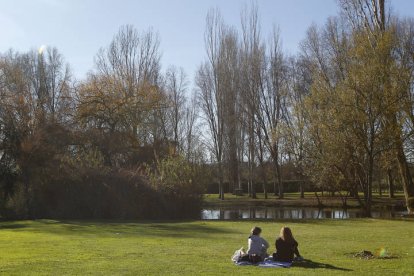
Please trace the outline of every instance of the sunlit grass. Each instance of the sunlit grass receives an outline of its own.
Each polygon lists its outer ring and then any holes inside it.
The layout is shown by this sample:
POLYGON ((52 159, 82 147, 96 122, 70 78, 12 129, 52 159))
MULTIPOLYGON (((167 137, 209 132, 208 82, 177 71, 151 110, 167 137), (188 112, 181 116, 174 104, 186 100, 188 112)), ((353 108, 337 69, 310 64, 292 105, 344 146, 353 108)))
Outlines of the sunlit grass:
POLYGON ((299 273, 304 275, 337 274, 409 275, 414 269, 414 221, 361 219, 342 221, 321 220, 299 221, 205 221, 171 222, 141 222, 57 221, 49 220, 0 222, 0 274, 50 274, 54 275, 71 274, 81 275, 90 274, 116 275, 121 274, 140 275, 254 275, 295 274, 299 273), (300 250, 304 257, 314 262, 313 267, 293 267, 289 269, 269 269, 254 267, 238 267, 233 265, 230 260, 232 253, 242 246, 246 246, 249 231, 254 224, 263 228, 263 236, 272 244, 281 226, 290 225, 300 245, 300 250), (398 258, 363 260, 351 257, 352 253, 368 250, 376 254, 384 249, 389 254, 398 258))

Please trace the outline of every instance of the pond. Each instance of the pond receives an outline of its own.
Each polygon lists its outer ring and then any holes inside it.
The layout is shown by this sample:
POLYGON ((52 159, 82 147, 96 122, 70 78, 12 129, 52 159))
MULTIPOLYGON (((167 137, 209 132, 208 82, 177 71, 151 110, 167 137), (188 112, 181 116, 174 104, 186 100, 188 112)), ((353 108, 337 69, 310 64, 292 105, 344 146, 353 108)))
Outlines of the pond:
MULTIPOLYGON (((201 219, 206 220, 227 220, 250 219, 345 219, 366 217, 364 210, 356 209, 326 208, 322 209, 301 207, 300 208, 288 207, 259 207, 255 206, 249 207, 235 207, 216 207, 206 208, 201 211, 201 219)), ((395 218, 400 217, 405 214, 407 214, 407 212, 403 210, 397 210, 393 208, 380 209, 372 210, 371 215, 372 218, 395 218)))

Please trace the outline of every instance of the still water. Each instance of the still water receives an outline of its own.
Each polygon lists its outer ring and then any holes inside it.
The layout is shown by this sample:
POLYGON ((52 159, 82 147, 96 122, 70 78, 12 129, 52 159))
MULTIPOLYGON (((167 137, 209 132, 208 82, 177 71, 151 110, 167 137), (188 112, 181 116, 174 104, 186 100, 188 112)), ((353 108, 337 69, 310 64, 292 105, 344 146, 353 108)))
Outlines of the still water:
MULTIPOLYGON (((280 207, 259 207, 256 206, 252 207, 215 207, 203 209, 201 213, 201 219, 208 220, 226 220, 249 219, 345 219, 366 217, 364 210, 354 209, 326 208, 322 209, 314 208, 302 208, 280 207)), ((380 209, 371 211, 371 217, 376 218, 393 218, 400 217, 408 212, 405 211, 390 209, 380 209)))

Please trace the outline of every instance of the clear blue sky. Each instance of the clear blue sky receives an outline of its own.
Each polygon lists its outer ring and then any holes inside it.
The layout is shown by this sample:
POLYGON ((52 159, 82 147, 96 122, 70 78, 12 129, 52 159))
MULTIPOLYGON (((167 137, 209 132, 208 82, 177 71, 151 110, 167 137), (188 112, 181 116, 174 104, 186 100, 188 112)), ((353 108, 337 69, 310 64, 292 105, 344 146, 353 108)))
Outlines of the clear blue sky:
MULTIPOLYGON (((80 79, 84 77, 87 71, 93 69, 93 59, 99 48, 108 45, 120 26, 126 24, 132 24, 140 30, 144 30, 150 27, 159 32, 161 39, 162 63, 164 69, 173 64, 184 68, 191 81, 197 67, 205 56, 203 36, 207 11, 211 7, 219 7, 226 23, 240 26, 240 12, 245 3, 250 4, 251 0, 136 0, 0 0, 0 53, 12 48, 21 51, 25 51, 45 45, 56 46, 65 57, 66 61, 70 63, 76 77, 80 79)), ((328 16, 337 14, 337 0, 257 0, 264 34, 268 34, 274 23, 280 27, 283 46, 286 51, 293 54, 297 51, 299 42, 304 38, 306 30, 312 22, 319 24, 323 24, 328 16)), ((414 16, 414 0, 393 0, 391 3, 395 11, 402 16, 414 16)))

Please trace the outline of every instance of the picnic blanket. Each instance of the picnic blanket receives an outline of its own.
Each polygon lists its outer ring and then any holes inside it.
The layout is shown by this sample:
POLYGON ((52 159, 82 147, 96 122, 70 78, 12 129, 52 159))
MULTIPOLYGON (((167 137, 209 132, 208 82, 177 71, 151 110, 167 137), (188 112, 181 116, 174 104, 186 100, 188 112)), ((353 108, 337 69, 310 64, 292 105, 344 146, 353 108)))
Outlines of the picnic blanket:
POLYGON ((250 262, 246 261, 235 262, 234 261, 235 265, 241 265, 239 266, 248 265, 255 265, 261 267, 280 268, 287 268, 291 267, 292 263, 290 262, 284 262, 274 261, 270 259, 254 264, 250 262))
POLYGON ((235 264, 240 266, 247 265, 254 265, 262 267, 270 267, 289 268, 292 264, 292 262, 286 262, 274 261, 272 257, 270 257, 266 258, 263 262, 261 262, 254 264, 248 261, 243 261, 241 257, 246 254, 243 248, 238 249, 240 250, 236 250, 231 259, 235 264))

